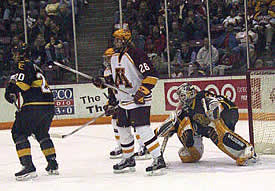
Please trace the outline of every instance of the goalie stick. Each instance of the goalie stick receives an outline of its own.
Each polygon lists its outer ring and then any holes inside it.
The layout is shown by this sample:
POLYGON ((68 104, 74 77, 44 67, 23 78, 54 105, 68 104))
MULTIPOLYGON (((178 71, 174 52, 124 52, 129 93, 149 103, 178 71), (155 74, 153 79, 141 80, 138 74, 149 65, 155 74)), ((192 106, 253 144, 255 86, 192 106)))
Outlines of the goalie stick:
MULTIPOLYGON (((55 61, 53 63, 58 66, 62 68, 72 72, 76 74, 78 74, 88 79, 92 80, 94 79, 93 77, 81 72, 71 68, 67 66, 62 64, 55 61)), ((132 96, 133 98, 134 96, 134 95, 127 92, 123 90, 109 84, 105 83, 104 84, 105 86, 110 88, 124 93, 132 96)))
POLYGON ((90 124, 96 121, 96 119, 97 119, 105 115, 105 113, 103 113, 98 116, 89 121, 76 129, 69 133, 61 135, 61 134, 54 133, 50 134, 51 137, 56 138, 60 138, 62 139, 72 135, 80 130, 84 128, 90 124))

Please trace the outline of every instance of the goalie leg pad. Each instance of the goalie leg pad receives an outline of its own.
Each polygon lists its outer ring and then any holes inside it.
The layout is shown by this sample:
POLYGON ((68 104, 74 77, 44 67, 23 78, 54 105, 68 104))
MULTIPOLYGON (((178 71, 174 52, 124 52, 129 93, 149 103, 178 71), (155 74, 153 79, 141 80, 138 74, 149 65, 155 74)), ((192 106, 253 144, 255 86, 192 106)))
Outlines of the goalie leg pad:
MULTIPOLYGON (((238 161, 239 159, 246 160, 252 157, 254 153, 255 152, 247 152, 247 148, 251 148, 251 144, 250 144, 240 136, 233 132, 228 129, 224 123, 223 120, 219 119, 214 121, 209 124, 215 131, 217 135, 218 139, 217 145, 219 149, 220 149, 229 156, 235 160, 238 161), (244 153, 248 153, 249 154, 244 154, 244 153)), ((211 138, 212 141, 211 135, 208 136, 211 138)))
POLYGON ((202 137, 200 136, 194 136, 194 145, 191 147, 187 147, 183 146, 182 149, 181 147, 178 153, 180 158, 183 163, 191 163, 196 162, 200 160, 202 156, 204 151, 204 147, 202 143, 202 137))

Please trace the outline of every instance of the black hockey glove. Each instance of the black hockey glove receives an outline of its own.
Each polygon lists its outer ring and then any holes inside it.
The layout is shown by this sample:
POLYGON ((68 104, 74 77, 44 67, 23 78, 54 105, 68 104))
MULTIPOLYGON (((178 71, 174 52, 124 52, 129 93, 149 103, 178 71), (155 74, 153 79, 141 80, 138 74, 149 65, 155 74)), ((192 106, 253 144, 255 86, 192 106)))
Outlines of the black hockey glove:
POLYGON ((103 108, 105 112, 105 115, 108 116, 114 115, 117 111, 117 106, 115 106, 107 104, 108 105, 104 105, 103 108))
POLYGON ((104 78, 98 77, 97 78, 93 78, 92 81, 92 82, 97 88, 101 88, 102 89, 106 88, 105 84, 104 86, 105 82, 104 78))
POLYGON ((145 87, 144 86, 140 86, 138 90, 134 96, 134 102, 137 104, 145 104, 145 102, 144 97, 149 94, 150 94, 150 90, 149 90, 145 87))
POLYGON ((13 104, 18 98, 17 94, 15 88, 16 90, 15 84, 11 83, 9 83, 6 89, 5 94, 5 98, 9 103, 13 104))
POLYGON ((17 95, 15 93, 11 93, 5 92, 5 98, 9 103, 13 104, 17 99, 17 95))

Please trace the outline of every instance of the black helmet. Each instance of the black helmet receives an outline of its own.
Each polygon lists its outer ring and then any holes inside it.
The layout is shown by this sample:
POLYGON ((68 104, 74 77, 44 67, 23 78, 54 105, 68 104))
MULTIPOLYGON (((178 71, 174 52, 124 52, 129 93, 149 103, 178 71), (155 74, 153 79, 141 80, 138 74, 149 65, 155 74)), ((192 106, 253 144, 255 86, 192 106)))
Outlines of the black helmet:
POLYGON ((30 54, 30 51, 29 46, 25 43, 23 43, 23 44, 19 46, 17 50, 19 54, 20 59, 24 59, 29 58, 30 54))

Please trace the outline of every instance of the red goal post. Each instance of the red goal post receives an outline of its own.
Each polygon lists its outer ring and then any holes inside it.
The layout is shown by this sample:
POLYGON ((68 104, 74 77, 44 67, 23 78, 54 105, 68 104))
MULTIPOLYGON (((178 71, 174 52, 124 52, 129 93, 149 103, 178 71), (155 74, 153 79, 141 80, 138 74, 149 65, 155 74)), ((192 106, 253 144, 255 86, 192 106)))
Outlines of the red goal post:
POLYGON ((249 127, 250 141, 255 147, 256 153, 267 154, 275 154, 275 68, 265 68, 263 69, 252 69, 248 70, 247 75, 247 89, 248 111, 249 127))

